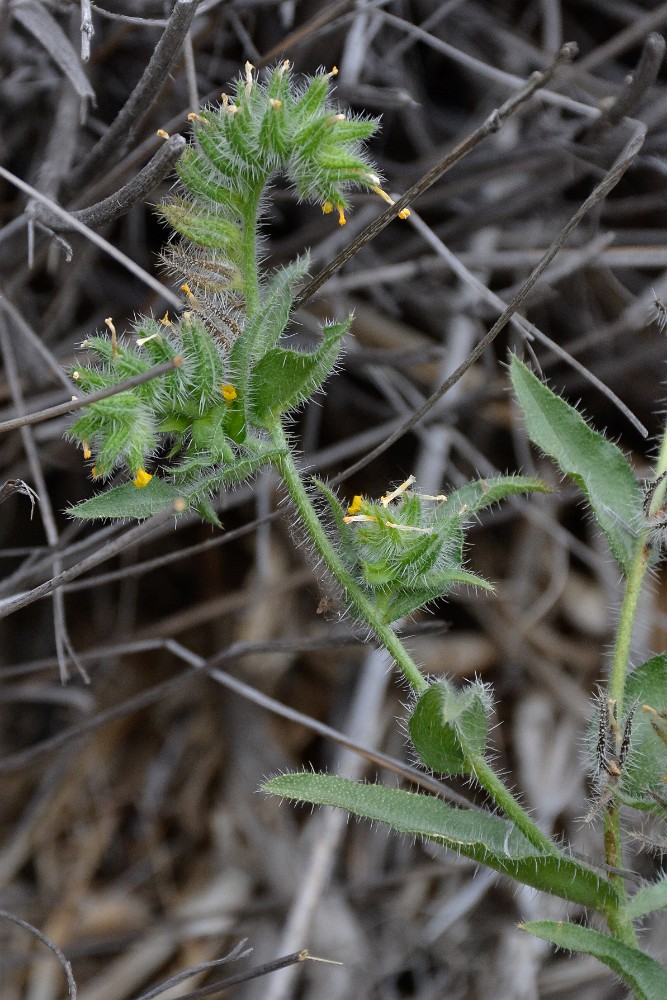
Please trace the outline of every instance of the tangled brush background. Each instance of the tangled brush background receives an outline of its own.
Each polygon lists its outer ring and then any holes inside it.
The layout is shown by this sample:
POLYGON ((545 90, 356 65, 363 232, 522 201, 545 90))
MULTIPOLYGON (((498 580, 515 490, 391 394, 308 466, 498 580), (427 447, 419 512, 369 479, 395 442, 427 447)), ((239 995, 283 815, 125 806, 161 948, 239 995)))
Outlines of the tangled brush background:
MULTIPOLYGON (((248 60, 259 70, 288 58, 297 74, 338 66, 336 98, 356 113, 383 116, 370 150, 394 194, 405 191, 571 39, 581 54, 552 87, 563 99, 534 99, 496 134, 480 143, 417 201, 409 220, 392 223, 300 309, 295 340, 313 338, 325 317, 355 315, 340 373, 295 422, 308 468, 331 479, 383 441, 468 355, 515 293, 543 252, 628 141, 628 116, 649 126, 643 149, 611 196, 582 224, 523 306, 523 314, 560 349, 508 328, 426 420, 340 486, 345 496, 378 496, 414 472, 422 491, 436 495, 472 477, 519 469, 549 480, 557 492, 483 515, 471 535, 470 570, 496 582, 497 593, 480 598, 462 589, 444 606, 411 622, 410 649, 430 673, 490 680, 498 693, 496 757, 545 830, 565 833, 581 854, 598 861, 598 833, 581 821, 591 806, 582 748, 592 691, 603 672, 620 584, 603 542, 582 514, 577 494, 528 448, 510 397, 503 363, 509 347, 536 355, 546 377, 633 454, 647 454, 641 433, 565 352, 617 394, 652 435, 661 425, 667 289, 665 130, 667 107, 661 43, 667 5, 649 2, 291 2, 113 3, 91 10, 90 59, 81 62, 81 11, 87 4, 14 0, 0 6, 0 146, 2 166, 74 215, 74 223, 35 204, 3 174, 0 180, 0 278, 1 417, 5 421, 67 401, 75 391, 67 376, 81 342, 103 328, 107 316, 122 333, 139 313, 160 316, 180 298, 159 260, 167 236, 152 210, 171 188, 178 141, 169 149, 155 131, 188 135, 187 114, 220 94, 248 60), (121 213, 87 211, 130 185, 121 213), (78 221, 105 238, 101 246, 74 227, 78 221)), ((405 750, 392 720, 403 713, 403 691, 299 546, 271 476, 218 498, 221 532, 192 517, 136 525, 75 523, 62 512, 95 492, 88 460, 65 436, 73 418, 64 416, 3 429, 0 483, 19 479, 40 495, 32 519, 30 498, 10 491, 0 510, 2 644, 0 650, 0 909, 31 924, 64 951, 84 1000, 128 1000, 194 966, 222 958, 244 941, 253 954, 196 973, 161 996, 180 997, 304 948, 343 966, 306 962, 229 989, 237 998, 614 998, 625 993, 593 959, 561 956, 515 929, 519 919, 563 916, 563 905, 514 886, 458 857, 328 813, 296 809, 255 793, 264 775, 305 765, 394 784, 397 777, 336 742, 332 730, 400 760, 405 750)), ((311 248, 311 274, 330 262, 380 211, 375 194, 355 193, 345 227, 278 184, 265 231, 267 260, 278 265, 311 248)), ((55 1000, 67 995, 63 966, 25 927, 3 919, 0 970, 2 1000, 55 1000)), ((665 647, 664 584, 656 577, 637 638, 636 662, 665 647)), ((635 871, 653 878, 662 863, 637 829, 635 871)), ((664 945, 664 917, 641 940, 656 955, 664 945)))

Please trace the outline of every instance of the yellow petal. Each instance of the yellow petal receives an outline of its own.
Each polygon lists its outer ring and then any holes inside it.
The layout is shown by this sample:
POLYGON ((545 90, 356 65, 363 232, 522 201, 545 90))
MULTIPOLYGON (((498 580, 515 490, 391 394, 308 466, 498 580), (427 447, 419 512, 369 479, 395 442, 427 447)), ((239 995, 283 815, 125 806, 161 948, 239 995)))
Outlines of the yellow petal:
POLYGON ((149 475, 144 469, 139 469, 133 481, 134 486, 140 489, 145 488, 149 483, 153 477, 150 473, 149 475))

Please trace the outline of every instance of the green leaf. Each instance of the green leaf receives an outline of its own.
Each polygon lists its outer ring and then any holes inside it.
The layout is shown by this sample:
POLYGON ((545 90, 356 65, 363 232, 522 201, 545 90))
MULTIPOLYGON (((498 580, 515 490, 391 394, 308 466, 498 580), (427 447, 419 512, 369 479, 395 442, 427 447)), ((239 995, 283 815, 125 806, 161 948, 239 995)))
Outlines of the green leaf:
POLYGON ((206 498, 202 498, 193 505, 196 511, 202 519, 204 521, 217 528, 221 528, 222 524, 209 500, 206 498))
POLYGON ((649 793, 665 793, 664 779, 667 774, 667 745, 665 741, 667 716, 655 713, 667 713, 667 654, 659 654, 636 668, 626 680, 624 696, 625 714, 636 705, 632 726, 630 751, 621 782, 621 798, 627 804, 643 810, 658 811, 661 807, 649 793))
MULTIPOLYGON (((383 608, 383 620, 388 624, 406 616, 430 603, 443 597, 455 586, 460 585, 479 587, 492 592, 496 589, 490 583, 479 576, 461 569, 454 568, 450 570, 442 570, 426 576, 419 586, 402 588, 392 595, 383 608)), ((378 605, 382 607, 381 595, 378 595, 378 605)))
POLYGON ((657 882, 640 888, 629 901, 624 908, 625 914, 632 920, 661 909, 667 909, 667 876, 657 882))
POLYGON ((208 474, 204 474, 195 479, 187 480, 181 485, 181 491, 188 501, 198 503, 201 496, 207 495, 225 487, 250 479, 261 469, 267 465, 280 453, 280 449, 273 449, 267 448, 259 454, 238 458, 234 461, 213 469, 208 474))
POLYGON ((241 252, 241 233, 238 226, 214 211, 209 211, 204 207, 184 199, 178 200, 174 199, 172 202, 161 204, 158 209, 172 227, 187 239, 200 246, 226 251, 231 260, 237 259, 241 252))
POLYGON ((588 928, 573 924, 550 921, 533 921, 519 926, 524 930, 561 948, 594 956, 614 971, 633 991, 635 1000, 663 1000, 667 995, 667 971, 654 959, 637 949, 608 936, 588 928))
POLYGON ((334 492, 322 481, 313 476, 312 481, 315 487, 323 494, 332 513, 340 547, 341 554, 346 564, 350 568, 355 567, 358 561, 356 549, 354 543, 354 532, 349 524, 345 523, 345 510, 334 492))
POLYGON ((612 553, 626 574, 637 547, 637 529, 643 518, 643 496, 630 465, 618 447, 589 426, 578 412, 541 382, 515 357, 511 358, 510 373, 515 393, 524 414, 527 431, 532 441, 556 462, 562 471, 578 485, 586 497, 598 524, 606 536, 612 553))
POLYGON ((66 510, 68 515, 82 519, 109 518, 123 518, 144 519, 169 508, 176 500, 184 499, 183 490, 165 480, 154 477, 145 488, 137 488, 130 482, 109 489, 66 510))
POLYGON ((446 518, 465 515, 466 519, 479 511, 513 495, 531 492, 547 493, 551 492, 544 482, 533 477, 513 476, 504 476, 468 482, 447 497, 437 509, 437 518, 446 518))
POLYGON ((323 342, 314 352, 301 352, 277 347, 267 352, 256 365, 251 378, 252 419, 261 426, 270 415, 283 415, 294 409, 312 396, 320 387, 336 363, 340 350, 340 341, 349 328, 351 315, 345 322, 326 324, 323 329, 323 342))
POLYGON ((188 506, 196 508, 204 519, 217 525, 218 519, 208 501, 208 496, 219 489, 249 479, 281 452, 277 449, 269 448, 264 446, 259 454, 241 457, 222 466, 210 468, 210 458, 202 456, 201 465, 189 463, 182 469, 172 469, 174 480, 167 480, 155 476, 142 490, 129 483, 114 487, 70 508, 66 512, 71 516, 84 519, 105 518, 124 518, 143 519, 168 508, 177 500, 185 501, 188 506))
MULTIPOLYGON (((240 198, 223 180, 220 175, 216 176, 210 169, 210 163, 191 146, 185 149, 176 166, 178 174, 183 184, 191 193, 208 199, 219 206, 224 206, 237 216, 241 215, 243 206, 240 198)), ((205 135, 206 130, 201 128, 197 130, 197 136, 205 135)))
POLYGON ((236 385, 238 380, 243 387, 246 383, 246 373, 252 363, 257 361, 276 345, 288 322, 292 306, 294 285, 306 274, 310 259, 305 255, 277 271, 263 292, 259 308, 249 320, 242 334, 235 342, 231 355, 232 383, 236 385))
POLYGON ((593 871, 563 855, 542 854, 509 822, 480 810, 454 808, 438 798, 372 784, 365 784, 334 776, 306 773, 280 775, 269 780, 262 786, 265 791, 293 800, 342 808, 357 816, 386 824, 401 833, 425 837, 527 885, 598 910, 616 907, 619 900, 612 886, 593 871))
POLYGON ((483 685, 474 683, 459 691, 446 681, 441 681, 430 686, 421 696, 410 716, 408 728, 411 740, 423 764, 430 769, 446 774, 470 774, 473 769, 466 747, 479 756, 484 753, 488 732, 487 713, 489 709, 488 698, 483 685), (461 733, 464 737, 464 744, 460 738, 461 733))

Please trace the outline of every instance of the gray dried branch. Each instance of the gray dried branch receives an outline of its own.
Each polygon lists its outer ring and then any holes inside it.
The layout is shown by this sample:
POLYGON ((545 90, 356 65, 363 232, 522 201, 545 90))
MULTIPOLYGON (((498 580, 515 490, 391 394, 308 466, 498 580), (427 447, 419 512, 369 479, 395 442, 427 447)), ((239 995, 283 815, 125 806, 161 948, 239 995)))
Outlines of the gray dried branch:
POLYGON ((0 910, 0 918, 10 921, 27 931, 48 948, 54 955, 64 970, 67 979, 68 989, 68 993, 70 1000, 76 1000, 77 996, 77 989, 73 974, 71 965, 59 947, 44 934, 28 922, 5 910, 0 910))
POLYGON ((48 206, 38 200, 31 200, 26 207, 26 215, 55 232, 63 232, 76 230, 73 219, 88 227, 98 227, 111 222, 125 214, 136 204, 144 201, 148 196, 169 174, 185 148, 186 140, 180 134, 169 137, 145 166, 126 184, 111 195, 89 207, 72 211, 66 215, 59 215, 50 210, 48 206))
POLYGON ((119 161, 131 144, 145 116, 151 108, 179 54, 200 0, 177 0, 166 27, 140 80, 112 124, 74 172, 70 180, 69 191, 75 191, 97 174, 102 167, 108 168, 119 161))
POLYGON ((78 55, 60 26, 43 4, 35 0, 19 0, 10 5, 10 12, 16 19, 46 50, 68 79, 82 100, 95 102, 95 94, 80 65, 78 55))
POLYGON ((533 95, 545 85, 562 65, 569 62, 576 56, 577 48, 572 42, 563 46, 545 72, 533 74, 527 83, 509 99, 489 115, 485 121, 429 170, 384 212, 360 233, 358 237, 312 280, 308 283, 294 301, 294 310, 298 309, 334 274, 391 223, 402 209, 406 208, 434 184, 450 169, 488 136, 498 131, 506 121, 520 109, 533 95))
POLYGON ((644 141, 646 130, 644 124, 636 123, 635 132, 605 176, 557 235, 522 287, 493 326, 466 359, 442 384, 436 392, 381 444, 360 460, 342 472, 332 482, 337 483, 353 475, 383 453, 412 428, 421 422, 440 400, 463 376, 482 355, 487 348, 504 328, 525 298, 579 223, 592 208, 599 204, 618 183, 637 155, 644 141))

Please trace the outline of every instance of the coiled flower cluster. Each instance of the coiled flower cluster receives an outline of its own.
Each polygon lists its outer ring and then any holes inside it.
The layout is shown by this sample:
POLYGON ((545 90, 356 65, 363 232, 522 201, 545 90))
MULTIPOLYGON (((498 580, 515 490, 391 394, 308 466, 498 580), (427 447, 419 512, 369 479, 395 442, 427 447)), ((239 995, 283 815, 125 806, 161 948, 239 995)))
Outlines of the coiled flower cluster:
POLYGON ((231 98, 223 94, 221 104, 189 115, 194 139, 177 164, 180 183, 174 195, 159 206, 159 212, 175 232, 162 256, 167 267, 180 278, 186 309, 180 318, 140 318, 127 338, 118 338, 109 319, 110 335, 93 337, 84 342, 89 357, 72 374, 84 393, 117 386, 159 364, 177 359, 178 365, 166 375, 85 407, 69 432, 93 464, 93 477, 104 479, 119 471, 128 473, 132 483, 115 487, 72 509, 80 517, 146 516, 178 497, 214 521, 208 497, 216 486, 243 478, 267 460, 266 431, 272 421, 295 409, 318 390, 335 364, 349 322, 325 324, 319 345, 309 353, 286 348, 281 341, 290 318, 295 286, 307 273, 307 255, 270 274, 260 268, 260 228, 268 187, 282 173, 301 200, 320 203, 325 212, 337 211, 341 225, 349 207, 347 196, 352 187, 373 190, 390 202, 362 145, 378 128, 378 119, 346 116, 331 102, 331 81, 337 70, 323 72, 301 84, 295 81, 288 61, 280 63, 261 82, 248 62, 231 98), (146 492, 140 503, 127 486, 146 492), (160 484, 154 476, 158 457, 162 466, 160 484))

